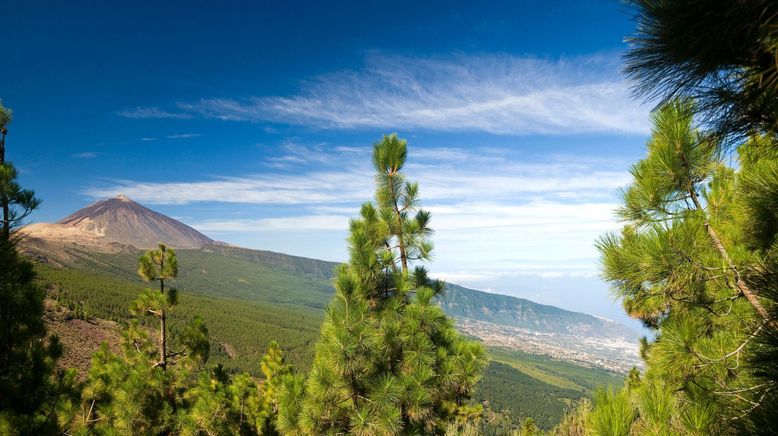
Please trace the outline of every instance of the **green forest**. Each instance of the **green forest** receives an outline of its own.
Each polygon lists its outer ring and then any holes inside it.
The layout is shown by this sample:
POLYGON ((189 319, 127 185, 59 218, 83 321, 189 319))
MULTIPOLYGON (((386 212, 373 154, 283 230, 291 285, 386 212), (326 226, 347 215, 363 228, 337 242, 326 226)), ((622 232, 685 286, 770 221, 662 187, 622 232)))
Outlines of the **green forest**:
POLYGON ((631 166, 629 184, 620 191, 619 231, 603 234, 596 242, 602 274, 626 312, 651 332, 639 343, 644 369, 633 368, 625 377, 515 350, 488 347, 456 330, 454 319, 437 304, 447 287, 426 269, 435 252, 432 214, 421 206, 423 186, 405 176, 414 149, 396 134, 386 134, 370 147, 375 192, 348 223, 347 262, 330 264, 216 245, 207 251, 177 250, 160 243, 156 249, 100 255, 70 248, 68 267, 32 261, 23 254, 17 231, 42 203, 32 190, 19 185, 19 171, 4 156, 13 113, 0 103, 0 303, 0 434, 147 435, 291 435, 542 434, 565 435, 678 435, 778 434, 778 390, 778 22, 778 2, 761 0, 747 2, 635 0, 635 28, 623 66, 639 97, 655 103, 644 157, 631 166), (82 368, 66 366, 63 343, 44 321, 50 311, 105 329, 106 339, 82 368))

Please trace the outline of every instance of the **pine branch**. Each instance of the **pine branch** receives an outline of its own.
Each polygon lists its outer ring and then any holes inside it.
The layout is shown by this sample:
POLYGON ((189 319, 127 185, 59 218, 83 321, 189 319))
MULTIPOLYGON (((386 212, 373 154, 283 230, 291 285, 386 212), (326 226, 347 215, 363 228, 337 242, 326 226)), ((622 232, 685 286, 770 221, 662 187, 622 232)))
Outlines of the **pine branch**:
POLYGON ((753 293, 743 279, 734 263, 729 256, 721 240, 711 225, 700 203, 694 188, 690 188, 690 195, 696 209, 702 213, 704 226, 709 236, 718 252, 729 268, 734 273, 736 286, 753 307, 759 316, 767 322, 774 324, 769 314, 759 301, 757 296, 753 293))
POLYGON ((695 367, 702 367, 719 362, 720 362, 733 356, 736 356, 739 360, 739 355, 742 350, 747 346, 749 342, 755 338, 768 322, 767 320, 764 320, 755 331, 750 334, 745 341, 738 346, 735 350, 726 354, 719 358, 714 359, 703 355, 695 351, 690 348, 690 349, 696 356, 700 358, 709 361, 703 365, 698 365, 695 367))

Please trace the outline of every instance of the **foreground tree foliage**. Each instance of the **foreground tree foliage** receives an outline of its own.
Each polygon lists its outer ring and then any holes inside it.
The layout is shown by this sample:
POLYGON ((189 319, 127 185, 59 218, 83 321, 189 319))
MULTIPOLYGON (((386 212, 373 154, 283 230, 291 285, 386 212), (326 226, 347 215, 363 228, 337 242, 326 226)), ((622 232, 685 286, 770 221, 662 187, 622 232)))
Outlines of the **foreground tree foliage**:
POLYGON ((45 433, 54 429, 55 422, 51 417, 52 407, 64 386, 69 384, 73 373, 62 373, 53 378, 53 367, 62 350, 56 336, 46 340, 46 330, 43 319, 45 291, 34 284, 33 265, 17 252, 17 241, 12 232, 40 203, 32 191, 21 188, 16 180, 18 173, 11 163, 5 161, 7 126, 11 119, 11 111, 0 103, 0 206, 3 216, 0 225, 0 434, 24 434, 45 433))
POLYGON ((407 143, 391 134, 374 146, 373 160, 376 171, 376 205, 364 203, 359 218, 350 222, 349 261, 338 269, 335 281, 336 294, 327 311, 312 368, 307 378, 290 380, 282 389, 279 428, 285 434, 428 434, 445 432, 452 422, 464 424, 481 416, 481 407, 468 402, 486 362, 486 355, 482 346, 459 335, 452 322, 433 301, 443 290, 443 284, 428 278, 426 269, 412 263, 431 258, 429 213, 419 208, 418 185, 406 181, 402 172, 407 156, 407 143))
POLYGON ((65 432, 71 434, 183 434, 188 435, 275 434, 279 386, 285 378, 291 376, 291 369, 285 363, 277 343, 272 343, 260 364, 264 379, 259 381, 246 374, 229 375, 222 367, 209 368, 205 367, 210 349, 207 329, 200 318, 196 317, 172 336, 167 333, 166 313, 177 301, 178 293, 172 288, 166 290, 164 281, 176 278, 177 262, 174 251, 161 244, 158 249, 149 251, 139 260, 139 274, 146 280, 160 281, 160 291, 146 289, 131 306, 131 313, 137 316, 151 315, 161 320, 160 329, 154 338, 151 330, 134 321, 123 332, 121 354, 112 353, 106 344, 92 357, 92 364, 85 381, 70 393, 70 398, 57 404, 58 423, 65 432))
POLYGON ((584 436, 588 434, 588 417, 591 411, 591 403, 589 399, 584 398, 577 402, 573 408, 562 418, 561 422, 548 433, 556 436, 584 436))
POLYGON ((635 0, 638 28, 626 57, 626 74, 636 81, 639 94, 660 99, 646 158, 632 168, 634 181, 624 193, 624 205, 619 214, 626 224, 620 234, 607 235, 599 241, 605 277, 613 286, 628 313, 656 332, 653 340, 644 339, 640 350, 648 368, 642 378, 631 372, 623 389, 599 392, 591 409, 579 407, 563 421, 585 423, 585 434, 777 434, 778 430, 776 383, 778 376, 778 304, 778 158, 778 2, 768 1, 635 0), (728 166, 720 151, 735 149, 738 161, 728 166), (706 133, 695 130, 695 118, 708 127, 706 133))
POLYGON ((702 117, 714 124, 716 134, 732 135, 739 138, 755 132, 765 132, 774 137, 778 134, 778 2, 771 0, 632 0, 637 12, 637 32, 628 40, 631 46, 626 56, 626 73, 637 82, 637 90, 647 97, 659 97, 663 103, 675 98, 692 98, 696 100, 702 117))
POLYGON ((753 372, 755 379, 762 384, 755 401, 745 419, 739 420, 738 429, 756 434, 778 434, 778 416, 774 413, 778 408, 778 344, 778 277, 778 158, 765 158, 764 148, 778 148, 778 141, 762 136, 754 139, 742 150, 741 169, 736 192, 741 200, 744 213, 743 224, 746 247, 753 256, 752 263, 753 267, 749 279, 762 296, 771 303, 767 308, 770 320, 753 338, 754 345, 746 363, 753 372))
POLYGON ((765 147, 774 147, 766 137, 756 137, 739 146, 740 165, 737 170, 726 165, 717 153, 721 146, 693 127, 695 109, 691 102, 673 100, 653 114, 654 127, 645 158, 632 167, 633 183, 623 192, 624 206, 618 211, 625 224, 620 234, 609 234, 599 241, 604 276, 613 286, 628 313, 656 332, 654 340, 644 340, 641 351, 648 369, 642 379, 633 372, 621 390, 598 393, 587 422, 593 434, 726 434, 738 431, 770 434, 777 430, 774 426, 775 370, 775 341, 775 285, 778 216, 774 207, 778 190, 778 161, 760 152, 765 147))

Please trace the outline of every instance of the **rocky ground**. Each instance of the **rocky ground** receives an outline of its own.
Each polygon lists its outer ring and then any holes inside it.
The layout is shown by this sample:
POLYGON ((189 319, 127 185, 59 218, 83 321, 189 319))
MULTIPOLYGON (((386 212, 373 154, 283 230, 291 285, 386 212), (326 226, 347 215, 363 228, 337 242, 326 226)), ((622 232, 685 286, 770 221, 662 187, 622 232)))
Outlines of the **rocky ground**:
POLYGON ((57 335, 64 348, 63 356, 57 362, 58 368, 76 368, 80 379, 84 377, 91 363, 91 355, 98 350, 103 342, 114 352, 120 352, 121 330, 119 323, 101 319, 92 319, 86 320, 74 318, 72 311, 52 299, 46 299, 45 304, 45 310, 44 319, 46 323, 49 335, 57 335))

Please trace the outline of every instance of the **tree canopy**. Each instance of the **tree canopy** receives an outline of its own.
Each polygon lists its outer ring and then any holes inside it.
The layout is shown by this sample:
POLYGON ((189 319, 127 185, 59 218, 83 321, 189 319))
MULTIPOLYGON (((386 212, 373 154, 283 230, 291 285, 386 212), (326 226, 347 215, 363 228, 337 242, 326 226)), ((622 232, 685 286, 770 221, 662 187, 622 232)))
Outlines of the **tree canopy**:
POLYGON ((778 132, 778 3, 772 0, 630 0, 636 11, 637 30, 628 40, 630 46, 625 57, 627 76, 635 80, 637 93, 649 98, 658 98, 662 104, 676 98, 693 98, 699 106, 699 115, 713 125, 715 134, 739 137, 755 132, 770 132, 774 137, 778 132))
POLYGON ((282 396, 279 428, 286 434, 346 433, 351 434, 393 434, 442 433, 453 422, 478 419, 481 406, 468 403, 487 357, 482 346, 458 335, 452 322, 435 303, 435 297, 443 291, 442 283, 429 278, 426 268, 413 262, 429 259, 431 254, 429 214, 419 208, 418 185, 406 181, 402 171, 408 154, 406 142, 391 134, 373 146, 373 160, 376 171, 376 204, 364 203, 359 217, 350 221, 349 261, 338 269, 334 282, 336 291, 323 323, 313 366, 306 380, 298 379, 286 384, 282 396))

